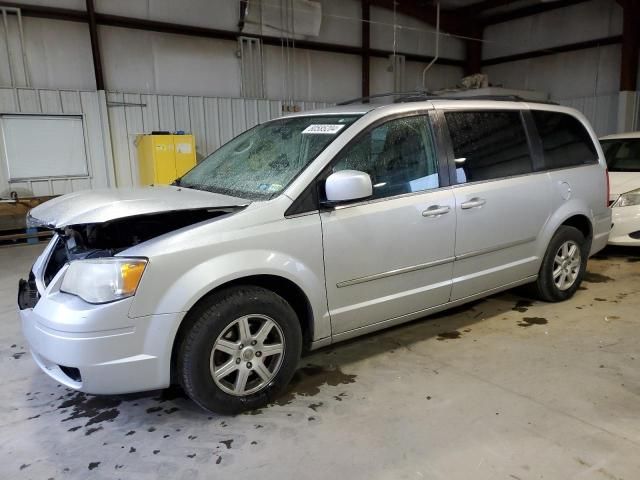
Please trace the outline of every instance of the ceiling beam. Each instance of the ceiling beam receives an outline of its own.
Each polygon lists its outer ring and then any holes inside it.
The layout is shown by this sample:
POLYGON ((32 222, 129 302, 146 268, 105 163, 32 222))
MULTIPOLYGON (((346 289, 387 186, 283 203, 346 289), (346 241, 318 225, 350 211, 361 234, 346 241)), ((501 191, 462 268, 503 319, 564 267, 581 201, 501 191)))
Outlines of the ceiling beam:
POLYGON ((523 60, 562 53, 598 47, 602 46, 618 44, 622 42, 622 35, 612 36, 560 46, 531 51, 505 56, 485 59, 481 62, 483 66, 493 65, 523 60))
POLYGON ((370 96, 370 15, 370 4, 368 0, 361 0, 361 17, 362 21, 361 32, 361 44, 363 52, 361 58, 361 93, 363 98, 370 96))
POLYGON ((96 90, 105 90, 105 85, 104 80, 102 63, 100 45, 95 14, 95 9, 93 0, 86 0, 86 7, 88 18, 88 22, 94 69, 94 74, 96 85, 96 90))
POLYGON ((1 7, 18 8, 21 10, 21 15, 30 17, 81 22, 88 22, 88 15, 86 11, 69 9, 63 8, 34 5, 30 5, 3 1, 0 4, 1 7))
POLYGON ((484 30, 482 24, 476 24, 473 32, 471 38, 465 39, 465 58, 464 75, 472 75, 481 72, 482 64, 482 41, 484 34, 484 30))
POLYGON ((538 3, 514 10, 506 11, 488 16, 482 19, 482 22, 486 25, 501 23, 525 17, 535 15, 557 9, 564 8, 585 2, 589 0, 559 0, 552 2, 544 2, 538 3))
MULTIPOLYGON (((240 33, 232 31, 135 18, 108 14, 95 13, 95 21, 99 25, 190 36, 236 41, 240 33)), ((86 11, 4 2, 0 1, 0 6, 19 8, 23 16, 89 23, 89 17, 86 11)), ((295 40, 295 48, 335 53, 357 55, 362 56, 365 51, 362 47, 305 40, 295 40)), ((272 36, 251 34, 242 35, 260 39, 266 45, 281 47, 281 38, 272 36)), ((429 62, 433 57, 423 55, 399 52, 395 52, 399 55, 404 55, 407 61, 429 62)), ((438 64, 462 66, 464 62, 462 60, 440 57, 438 64)), ((370 49, 369 54, 375 57, 387 57, 394 53, 390 50, 370 49)))
POLYGON ((640 8, 635 0, 626 0, 619 2, 623 8, 623 27, 621 57, 620 82, 620 91, 636 91, 637 87, 640 44, 637 27, 640 13, 640 8))
MULTIPOLYGON (((433 60, 433 56, 428 56, 398 51, 395 54, 404 56, 406 61, 413 61, 417 62, 428 63, 433 60)), ((462 60, 455 59, 439 56, 437 62, 438 65, 442 65, 463 67, 465 62, 462 60)), ((370 49, 370 56, 381 58, 387 58, 395 53, 392 50, 370 49)), ((296 46, 299 44, 296 41, 296 46)))
MULTIPOLYGON (((240 33, 233 31, 179 24, 116 15, 96 13, 96 17, 98 24, 108 26, 164 33, 176 34, 199 37, 212 38, 236 41, 240 33)), ((260 35, 246 35, 249 36, 260 37, 260 35)), ((278 46, 280 42, 278 38, 278 46)))

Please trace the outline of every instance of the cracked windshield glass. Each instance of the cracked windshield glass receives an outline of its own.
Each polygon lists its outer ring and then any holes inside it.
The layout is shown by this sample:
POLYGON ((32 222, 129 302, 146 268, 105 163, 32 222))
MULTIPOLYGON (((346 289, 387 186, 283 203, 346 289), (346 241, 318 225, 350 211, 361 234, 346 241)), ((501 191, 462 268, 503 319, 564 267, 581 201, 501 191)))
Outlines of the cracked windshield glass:
POLYGON ((214 152, 175 183, 180 186, 220 193, 253 200, 264 200, 276 196, 331 142, 359 117, 355 115, 340 116, 333 115, 284 118, 259 125, 235 138, 214 152))

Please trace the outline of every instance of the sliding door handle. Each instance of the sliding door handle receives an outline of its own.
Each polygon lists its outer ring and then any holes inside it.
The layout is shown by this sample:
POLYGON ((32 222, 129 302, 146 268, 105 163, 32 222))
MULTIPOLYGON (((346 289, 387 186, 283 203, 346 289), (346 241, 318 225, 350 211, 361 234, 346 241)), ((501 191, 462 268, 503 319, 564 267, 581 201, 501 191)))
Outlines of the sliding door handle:
POLYGON ((448 206, 432 205, 422 212, 422 216, 425 217, 437 217, 441 215, 443 215, 449 212, 450 211, 450 207, 448 206))
POLYGON ((474 197, 474 198, 460 204, 461 209, 466 209, 477 208, 482 206, 486 204, 486 200, 478 197, 474 197))

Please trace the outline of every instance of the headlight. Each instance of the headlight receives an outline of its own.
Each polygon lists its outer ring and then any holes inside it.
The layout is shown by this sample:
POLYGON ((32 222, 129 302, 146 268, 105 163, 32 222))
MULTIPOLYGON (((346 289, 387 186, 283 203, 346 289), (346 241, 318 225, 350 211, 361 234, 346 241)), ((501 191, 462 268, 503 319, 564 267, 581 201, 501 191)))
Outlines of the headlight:
POLYGON ((60 290, 64 292, 76 295, 87 302, 96 304, 109 302, 129 297, 134 295, 146 266, 147 261, 142 259, 114 258, 102 258, 98 259, 78 260, 71 262, 64 276, 60 290))
POLYGON ((613 207, 623 207, 640 205, 640 189, 636 189, 623 194, 622 194, 614 204, 613 207))

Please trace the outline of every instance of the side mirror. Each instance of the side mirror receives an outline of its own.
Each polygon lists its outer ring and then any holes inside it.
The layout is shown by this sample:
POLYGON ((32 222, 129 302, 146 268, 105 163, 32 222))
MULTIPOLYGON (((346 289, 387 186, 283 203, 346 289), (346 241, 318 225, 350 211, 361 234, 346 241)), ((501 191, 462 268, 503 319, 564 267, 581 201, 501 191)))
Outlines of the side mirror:
POLYGON ((370 197, 373 192, 372 182, 370 176, 365 172, 354 170, 342 170, 332 174, 325 180, 325 191, 327 202, 340 202, 360 199, 370 197))

